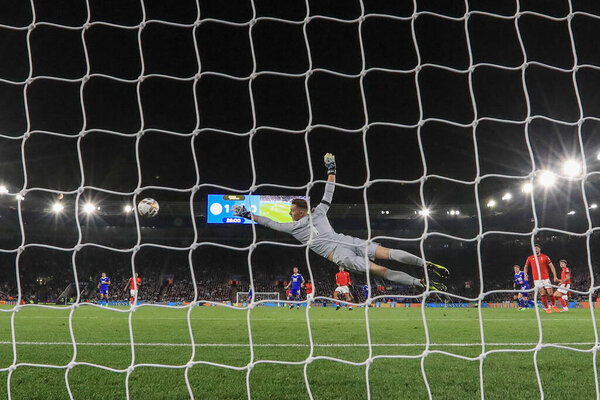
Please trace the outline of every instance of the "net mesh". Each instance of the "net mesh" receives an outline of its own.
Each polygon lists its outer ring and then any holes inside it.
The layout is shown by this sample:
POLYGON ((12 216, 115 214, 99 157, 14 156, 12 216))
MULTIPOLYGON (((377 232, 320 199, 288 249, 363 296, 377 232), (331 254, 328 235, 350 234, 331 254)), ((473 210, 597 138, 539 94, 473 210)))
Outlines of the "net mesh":
MULTIPOLYGON (((78 189, 67 194, 76 195, 76 204, 81 206, 83 191, 92 190, 115 195, 133 196, 133 206, 138 203, 140 193, 147 189, 162 189, 189 195, 189 212, 194 216, 196 193, 204 186, 234 192, 253 192, 264 186, 286 189, 306 189, 307 195, 314 184, 324 182, 312 168, 309 134, 314 129, 324 127, 335 131, 362 133, 363 150, 367 171, 366 181, 361 186, 337 185, 353 189, 361 189, 366 207, 368 202, 367 189, 374 183, 388 183, 420 184, 421 208, 427 208, 424 186, 427 180, 434 178, 474 187, 479 232, 473 237, 461 237, 430 231, 427 218, 420 238, 421 257, 425 258, 425 239, 435 236, 477 244, 479 293, 475 298, 453 296, 463 300, 478 302, 481 350, 478 356, 470 357, 431 348, 424 302, 432 293, 428 290, 416 297, 422 300, 422 317, 425 328, 425 350, 417 355, 374 355, 369 324, 369 307, 364 308, 367 326, 368 357, 362 363, 326 356, 316 356, 310 321, 310 307, 306 307, 310 353, 303 362, 289 362, 273 360, 256 360, 250 314, 256 303, 247 306, 247 325, 250 342, 250 362, 242 367, 196 360, 196 349, 190 316, 199 299, 192 259, 193 251, 211 242, 198 242, 198 228, 193 217, 194 243, 186 247, 161 246, 162 248, 189 253, 190 272, 194 286, 194 301, 189 305, 170 307, 186 309, 192 352, 189 362, 182 366, 137 363, 132 320, 133 313, 140 307, 167 307, 154 304, 134 305, 127 309, 110 309, 111 312, 128 314, 132 361, 128 368, 120 369, 77 361, 78 344, 73 329, 73 316, 78 307, 95 305, 81 302, 76 253, 85 247, 95 246, 118 252, 131 253, 131 273, 136 273, 136 255, 143 247, 159 245, 143 243, 139 218, 136 213, 137 244, 129 249, 119 249, 92 243, 84 243, 79 213, 75 213, 79 239, 74 247, 64 248, 27 242, 22 212, 23 202, 18 200, 21 245, 1 252, 16 254, 16 274, 19 293, 17 305, 0 311, 11 314, 13 363, 1 371, 8 371, 7 385, 10 399, 14 372, 21 367, 64 368, 67 391, 72 399, 69 374, 76 365, 87 365, 126 375, 126 396, 130 398, 130 376, 137 367, 152 366, 166 368, 183 368, 190 397, 195 398, 188 373, 193 366, 203 364, 247 372, 246 381, 248 399, 252 398, 251 376, 254 366, 263 363, 304 365, 304 381, 309 397, 313 398, 307 367, 317 360, 328 360, 355 366, 366 366, 366 397, 371 398, 370 376, 372 363, 379 358, 411 358, 420 360, 422 374, 428 394, 432 398, 425 365, 426 358, 435 353, 479 363, 480 396, 485 399, 483 365, 486 357, 493 353, 523 351, 518 349, 490 350, 486 345, 481 307, 485 297, 498 291, 486 290, 483 281, 481 243, 487 235, 508 235, 531 237, 532 248, 537 234, 546 231, 585 238, 587 251, 587 264, 591 278, 589 290, 576 293, 588 296, 590 301, 595 287, 590 248, 591 235, 599 229, 593 227, 586 195, 586 180, 599 173, 590 171, 584 161, 579 180, 588 225, 583 233, 542 227, 538 219, 539 202, 531 195, 534 225, 530 232, 484 231, 478 186, 488 178, 522 179, 533 182, 539 172, 529 135, 529 125, 540 119, 576 128, 580 154, 585 154, 582 127, 587 120, 599 120, 585 115, 577 73, 583 69, 599 70, 597 65, 580 64, 572 24, 575 18, 600 19, 596 14, 575 10, 569 0, 567 14, 559 17, 532 11, 522 11, 517 0, 516 13, 500 14, 470 9, 469 2, 465 2, 465 14, 456 17, 419 9, 419 2, 414 1, 412 15, 400 16, 365 12, 363 1, 359 1, 360 17, 346 19, 311 13, 311 5, 307 0, 305 19, 294 20, 272 17, 257 17, 255 3, 251 2, 252 16, 248 21, 236 22, 214 18, 202 18, 200 1, 196 1, 196 20, 192 23, 186 24, 146 18, 145 1, 140 2, 143 19, 136 25, 127 25, 91 20, 88 1, 86 22, 79 26, 70 26, 36 20, 36 4, 31 1, 32 19, 23 26, 0 25, 2 29, 27 32, 28 77, 23 80, 12 80, 0 77, 0 82, 22 88, 27 125, 24 133, 18 137, 2 135, 4 139, 21 141, 24 184, 18 194, 22 196, 38 191, 57 194, 62 191, 39 187, 29 187, 27 180, 27 160, 24 149, 27 141, 34 135, 51 135, 57 137, 73 137, 67 133, 33 129, 30 118, 28 89, 35 81, 51 81, 79 83, 83 120, 78 134, 77 153, 82 178, 78 189), (212 128, 200 128, 200 118, 197 110, 195 128, 187 132, 151 129, 169 135, 190 138, 190 148, 195 164, 195 185, 185 189, 160 186, 142 186, 142 172, 140 158, 140 140, 148 130, 142 102, 142 82, 151 78, 193 83, 194 89, 204 76, 214 76, 247 84, 252 114, 252 127, 244 133, 217 129, 218 134, 250 137, 250 142, 259 131, 267 129, 283 132, 303 134, 308 158, 310 185, 295 187, 273 184, 257 184, 257 171, 252 145, 249 150, 252 162, 252 185, 246 190, 201 183, 194 142, 199 134, 212 128), (72 268, 75 278, 77 294, 75 303, 69 306, 69 327, 73 350, 72 360, 67 365, 49 365, 18 362, 15 315, 23 307, 64 308, 45 305, 19 305, 22 296, 18 260, 27 247, 43 246, 72 254, 72 268), (88 133, 87 106, 83 100, 86 86, 94 78, 135 85, 141 125, 139 132, 131 133, 109 130, 96 130, 109 134, 136 138, 137 187, 132 191, 114 191, 86 184, 80 140, 88 133), (399 128, 416 128, 423 173, 417 180, 372 180, 367 147, 367 131, 374 126, 387 126, 399 128), (422 127, 433 122, 470 129, 475 148, 476 177, 472 180, 465 180, 429 173, 421 136, 422 127), (484 121, 522 125, 532 170, 526 175, 481 174, 478 150, 477 125, 484 121), (257 78, 263 75, 302 79, 308 108, 308 123, 302 129, 289 129, 258 124, 255 100, 257 78), (153 24, 193 30, 195 57, 198 67, 194 73, 184 77, 145 73, 142 32, 153 24), (246 28, 251 47, 252 71, 248 76, 236 76, 220 72, 204 71, 196 37, 198 28, 209 23, 246 28), (358 80, 365 123, 358 129, 314 123, 311 81, 318 74, 358 80), (302 27, 309 68, 298 73, 258 70, 253 31, 259 22, 270 21, 302 27), (30 39, 32 32, 44 27, 80 33, 86 64, 85 74, 74 78, 35 75, 30 39), (91 72, 86 33, 94 26, 103 26, 136 32, 141 68, 140 76, 130 79, 91 72), (417 94, 418 122, 407 124, 370 120, 369 107, 364 82, 366 77, 377 72, 413 76, 417 94), (361 72, 352 74, 313 66, 311 47, 307 32, 310 24, 318 20, 351 25, 357 28, 361 60, 361 72), (417 62, 415 68, 403 69, 367 67, 363 42, 363 26, 368 20, 380 21, 391 20, 409 22, 417 62), (526 117, 517 119, 478 116, 478 104, 473 87, 473 74, 481 68, 520 72, 522 81, 522 90, 526 104, 526 117), (421 93, 422 73, 430 68, 467 77, 473 119, 467 122, 426 116, 421 93), (468 67, 462 69, 422 61, 415 24, 418 19, 425 16, 463 24, 468 52, 468 67), (575 121, 563 120, 535 113, 532 109, 527 71, 534 66, 567 74, 571 77, 577 102, 578 116, 575 121), (523 60, 519 65, 511 66, 488 62, 474 63, 471 45, 470 20, 475 16, 513 22, 523 60), (529 59, 527 50, 522 37, 520 19, 526 16, 567 24, 574 64, 565 68, 529 59)), ((542 398, 544 391, 537 363, 537 355, 544 347, 552 346, 578 352, 592 352, 596 397, 600 396, 596 367, 597 352, 599 345, 597 326, 591 309, 595 340, 592 348, 584 350, 564 345, 543 344, 543 331, 538 309, 536 309, 539 340, 534 348, 537 382, 542 398)), ((249 275, 252 282, 251 253, 259 246, 270 242, 258 242, 255 226, 248 256, 249 275)), ((371 224, 367 223, 368 240, 399 239, 372 235, 371 224)), ((199 107, 198 91, 193 90, 194 109, 199 107)), ((371 305, 379 297, 370 297, 365 304, 371 305)), ((369 208, 365 207, 366 218, 369 222, 369 208)), ((234 251, 240 248, 222 245, 234 251)))

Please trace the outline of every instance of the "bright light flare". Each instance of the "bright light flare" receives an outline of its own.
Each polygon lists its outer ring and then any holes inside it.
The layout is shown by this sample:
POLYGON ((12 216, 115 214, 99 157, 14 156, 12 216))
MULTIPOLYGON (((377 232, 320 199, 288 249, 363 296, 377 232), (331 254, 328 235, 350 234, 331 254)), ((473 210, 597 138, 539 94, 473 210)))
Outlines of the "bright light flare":
POLYGON ((511 200, 512 198, 512 194, 510 192, 506 192, 502 197, 502 200, 507 201, 511 200))
POLYGON ((556 175, 553 173, 549 171, 542 171, 539 177, 539 181, 541 185, 548 188, 554 185, 556 181, 556 175))
POLYGON ((16 200, 19 201, 24 200, 24 196, 20 195, 22 194, 17 194, 15 197, 16 200))
POLYGON ((582 168, 581 163, 575 160, 568 160, 563 163, 563 166, 562 170, 564 175, 571 177, 575 177, 580 175, 581 173, 582 168))
POLYGON ((526 183, 522 186, 521 191, 524 193, 531 193, 533 190, 533 184, 529 183, 526 183))
POLYGON ((88 214, 89 214, 93 213, 96 209, 96 207, 94 204, 90 203, 85 203, 83 207, 83 211, 88 214))
POLYGON ((63 211, 64 210, 64 206, 59 202, 57 202, 52 205, 52 211, 56 213, 59 213, 63 211))
POLYGON ((598 152, 597 156, 597 160, 600 160, 600 152, 598 152))
POLYGON ((423 209, 418 211, 418 214, 422 216, 426 217, 430 215, 430 210, 426 208, 423 209))
POLYGON ((130 205, 126 205, 124 208, 124 212, 126 213, 130 213, 132 211, 132 207, 130 205))
POLYGON ((496 203, 496 201, 492 199, 493 200, 489 200, 487 204, 486 204, 488 208, 492 208, 495 207, 496 203))
POLYGON ((9 192, 6 186, 4 185, 0 185, 0 194, 7 194, 9 192))
POLYGON ((589 207, 589 209, 596 209, 598 207, 596 203, 592 203, 589 207))
POLYGON ((570 211, 566 214, 571 215, 575 215, 576 212, 573 210, 570 211))

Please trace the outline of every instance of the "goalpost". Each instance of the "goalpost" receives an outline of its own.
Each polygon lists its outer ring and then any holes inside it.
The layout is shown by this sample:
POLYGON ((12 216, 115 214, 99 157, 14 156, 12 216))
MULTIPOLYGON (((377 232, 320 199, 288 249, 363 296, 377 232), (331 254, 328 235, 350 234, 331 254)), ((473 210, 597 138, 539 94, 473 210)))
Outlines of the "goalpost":
MULTIPOLYGON (((574 237, 585 238, 590 286, 584 291, 570 290, 588 297, 591 304, 596 285, 592 266, 591 237, 600 230, 593 222, 586 192, 590 179, 599 177, 600 173, 589 166, 590 150, 584 147, 583 127, 587 122, 599 120, 600 116, 586 113, 587 101, 579 82, 581 70, 599 71, 600 66, 581 62, 578 57, 578 38, 574 33, 574 21, 585 18, 600 22, 600 12, 575 10, 572 0, 567 1, 568 11, 558 16, 521 8, 520 0, 516 0, 514 10, 504 13, 472 8, 466 0, 459 15, 449 15, 427 9, 425 3, 415 0, 408 14, 381 11, 364 0, 357 1, 358 14, 349 17, 325 15, 311 9, 311 1, 306 1, 304 18, 294 18, 258 14, 256 0, 249 0, 251 17, 242 21, 233 21, 223 17, 204 17, 200 0, 195 1, 195 21, 186 23, 147 17, 145 0, 139 0, 143 18, 133 25, 92 19, 91 1, 86 1, 86 22, 75 26, 39 20, 35 10, 37 1, 31 0, 31 19, 28 23, 1 24, 0 29, 25 33, 28 72, 24 80, 0 76, 1 84, 22 89, 22 102, 26 119, 25 130, 17 135, 0 134, 0 138, 21 143, 23 182, 21 188, 0 188, 3 195, 16 197, 20 239, 19 246, 0 250, 16 255, 15 269, 18 297, 15 307, 0 309, 11 316, 12 363, 0 371, 6 373, 6 385, 9 399, 15 384, 14 373, 21 368, 62 368, 69 398, 74 398, 70 388, 70 370, 82 364, 125 375, 126 397, 130 398, 129 379, 134 370, 142 365, 185 369, 185 382, 190 398, 195 398, 188 372, 195 366, 203 365, 246 371, 247 398, 252 400, 254 388, 250 382, 251 370, 259 364, 303 365, 304 382, 309 398, 314 398, 307 370, 313 362, 327 360, 365 368, 366 381, 365 396, 370 400, 372 391, 370 377, 372 363, 384 359, 417 359, 429 398, 432 394, 425 364, 428 357, 438 354, 479 363, 479 397, 486 398, 483 369, 486 357, 494 353, 519 353, 522 349, 490 349, 486 344, 482 307, 487 295, 501 292, 513 294, 518 291, 486 288, 483 281, 482 242, 491 235, 513 235, 529 240, 532 252, 536 234, 554 232, 574 237), (306 309, 310 356, 300 363, 255 359, 250 313, 257 305, 280 299, 277 292, 257 292, 255 299, 246 306, 251 359, 244 367, 199 360, 190 321, 192 310, 206 300, 201 302, 192 264, 190 270, 194 288, 194 300, 189 304, 168 307, 186 310, 192 353, 187 365, 138 364, 134 356, 128 368, 116 369, 99 364, 83 363, 77 360, 78 343, 73 328, 73 313, 80 307, 99 307, 81 301, 81 289, 76 278, 76 302, 65 308, 70 310, 69 327, 74 355, 66 365, 27 364, 18 361, 16 314, 21 309, 34 306, 46 309, 65 309, 57 306, 20 304, 23 297, 19 260, 23 252, 32 247, 45 247, 71 254, 73 275, 79 276, 74 254, 86 247, 96 246, 118 252, 131 252, 131 274, 136 275, 135 255, 145 246, 162 247, 143 242, 139 217, 135 211, 136 245, 129 249, 120 249, 84 241, 79 213, 75 211, 78 240, 74 247, 58 247, 28 241, 23 215, 23 204, 29 195, 37 193, 59 195, 60 189, 28 185, 26 143, 38 134, 58 138, 74 136, 66 132, 36 129, 30 122, 31 106, 28 91, 37 81, 79 84, 82 125, 77 135, 77 163, 82 176, 80 186, 67 194, 76 196, 75 207, 82 208, 85 190, 129 197, 134 210, 144 188, 171 190, 189 196, 189 206, 195 242, 188 246, 161 246, 166 249, 188 253, 190 258, 203 245, 214 243, 198 241, 199 224, 194 217, 201 199, 194 197, 201 188, 215 187, 234 193, 252 193, 264 187, 291 188, 282 184, 258 183, 252 140, 258 132, 267 130, 303 136, 311 183, 293 188, 306 191, 307 197, 313 185, 324 183, 322 171, 313 170, 310 147, 310 133, 318 128, 362 135, 362 147, 353 150, 365 160, 367 173, 364 183, 355 187, 338 181, 337 186, 363 191, 367 231, 364 236, 370 241, 393 239, 400 243, 419 242, 421 257, 426 258, 426 240, 435 236, 477 245, 479 291, 474 298, 447 293, 454 298, 477 303, 477 319, 481 334, 481 350, 475 358, 432 348, 425 312, 426 301, 436 294, 428 290, 418 295, 393 295, 371 296, 365 301, 364 315, 366 320, 368 356, 359 362, 316 355, 309 313, 313 300, 309 300, 306 309), (533 214, 533 230, 526 232, 485 230, 482 222, 485 200, 479 197, 479 186, 486 180, 499 178, 536 183, 543 172, 531 142, 530 125, 541 120, 576 129, 581 171, 573 176, 556 173, 556 177, 579 182, 587 223, 586 229, 582 232, 543 227, 538 220, 543 203, 535 195, 530 195, 533 214), (120 191, 90 186, 85 181, 85 161, 81 154, 81 139, 89 133, 87 117, 91 105, 83 101, 91 80, 100 79, 133 86, 140 111, 141 128, 135 133, 105 129, 94 129, 106 134, 134 139, 138 182, 131 190, 120 191), (420 299, 425 336, 425 349, 418 355, 374 354, 369 321, 370 305, 383 298, 407 298, 420 299), (413 240, 373 236, 371 228, 367 190, 374 183, 419 184, 420 210, 425 223, 422 234, 413 240), (252 167, 252 184, 247 190, 204 182, 201 178, 194 144, 199 135, 210 130, 232 137, 248 137, 252 167), (184 188, 142 184, 140 139, 151 130, 178 138, 188 138, 195 165, 193 186, 184 188), (419 155, 424 172, 415 179, 372 179, 367 141, 369 130, 381 126, 416 130, 419 155), (241 82, 248 87, 252 125, 246 132, 201 126, 198 113, 199 95, 196 89, 200 80, 207 76, 217 76, 228 82, 241 82), (430 230, 428 206, 425 196, 425 183, 432 178, 464 185, 465 189, 474 191, 478 232, 466 238, 430 230), (430 173, 422 136, 423 127, 435 123, 466 129, 472 133, 476 174, 473 179, 466 180, 430 173), (482 174, 478 143, 478 127, 483 121, 522 126, 522 136, 532 168, 527 174, 482 174), (262 76, 273 76, 283 79, 299 79, 303 81, 309 122, 300 129, 274 127, 258 119, 256 79, 262 76), (154 129, 146 124, 151 115, 143 112, 143 82, 159 78, 170 84, 184 82, 193 84, 192 99, 196 120, 193 128, 185 131, 154 129), (205 23, 245 29, 249 40, 252 64, 250 73, 242 77, 203 69, 203 58, 196 37, 198 31, 205 23), (142 70, 137 77, 130 79, 91 71, 87 32, 97 26, 136 32, 142 70), (187 76, 173 76, 159 73, 147 74, 143 48, 145 31, 150 26, 174 27, 187 30, 194 36, 192 58, 198 60, 197 69, 187 76), (31 49, 31 33, 42 27, 80 33, 85 60, 85 74, 74 77, 37 75, 34 67, 36 56, 31 49), (256 25, 272 20, 289 27, 301 27, 308 67, 300 72, 260 70, 256 52, 256 25), (360 106, 365 122, 358 128, 314 121, 317 109, 314 84, 316 76, 335 77, 356 83, 362 102, 360 106), (356 39, 361 67, 357 73, 330 69, 316 65, 308 30, 317 21, 356 27, 356 39), (406 77, 415 88, 416 99, 407 102, 417 107, 418 119, 410 122, 379 120, 371 115, 366 78, 375 73, 406 77), (479 115, 480 100, 474 82, 476 72, 485 68, 519 74, 526 116, 479 115), (424 72, 432 70, 443 71, 453 76, 465 77, 473 115, 466 122, 428 113, 422 88, 424 72), (416 58, 416 66, 405 67, 371 64, 364 43, 366 22, 406 23, 416 58), (416 25, 425 17, 460 25, 465 34, 463 43, 468 55, 468 65, 464 68, 423 60, 416 25), (574 120, 536 111, 531 102, 532 85, 527 72, 533 67, 566 74, 572 82, 578 117, 574 120), (506 65, 492 60, 478 61, 474 59, 472 21, 478 18, 495 22, 502 21, 511 23, 523 61, 516 65, 506 65), (568 34, 573 62, 567 68, 534 58, 524 41, 520 22, 525 16, 559 24, 568 34)), ((594 311, 591 306, 591 319, 596 340, 593 348, 585 349, 564 345, 559 348, 592 354, 596 397, 600 397, 597 367, 597 352, 600 345, 594 311)), ((544 390, 537 360, 538 353, 546 347, 559 347, 543 342, 542 315, 535 309, 539 340, 533 349, 538 389, 543 398, 544 390)), ((136 352, 131 315, 141 307, 167 307, 153 304, 142 304, 123 309, 111 308, 110 312, 127 313, 132 355, 136 352)), ((260 243, 253 225, 252 243, 245 249, 251 253, 260 243)), ((247 300, 248 292, 237 292, 237 303, 247 300)), ((251 283, 253 279, 253 265, 248 257, 248 271, 251 283)), ((328 295, 315 298, 334 301, 328 295)), ((313 274, 309 263, 309 275, 313 283, 313 274)), ((228 249, 240 250, 232 246, 219 245, 228 249)), ((391 51, 402 44, 395 41, 391 51)), ((316 283, 315 296, 321 294, 316 283)))
MULTIPOLYGON (((257 302, 261 302, 278 301, 279 299, 279 292, 257 292, 253 294, 253 301, 257 302)), ((249 300, 248 296, 249 292, 237 292, 236 297, 236 303, 240 304, 241 303, 247 303, 249 300)))

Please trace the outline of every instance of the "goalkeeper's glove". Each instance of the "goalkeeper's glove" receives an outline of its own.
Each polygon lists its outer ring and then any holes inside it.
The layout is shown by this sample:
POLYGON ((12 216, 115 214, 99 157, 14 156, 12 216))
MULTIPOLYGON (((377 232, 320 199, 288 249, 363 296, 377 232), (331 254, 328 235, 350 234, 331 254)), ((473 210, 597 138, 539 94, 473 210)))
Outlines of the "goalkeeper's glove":
POLYGON ((328 176, 332 174, 335 175, 336 173, 336 165, 335 156, 330 153, 326 153, 324 157, 324 163, 327 169, 328 176))
POLYGON ((235 216, 239 216, 244 218, 247 219, 251 219, 252 217, 251 213, 250 211, 246 209, 245 205, 235 205, 232 207, 232 211, 235 216))

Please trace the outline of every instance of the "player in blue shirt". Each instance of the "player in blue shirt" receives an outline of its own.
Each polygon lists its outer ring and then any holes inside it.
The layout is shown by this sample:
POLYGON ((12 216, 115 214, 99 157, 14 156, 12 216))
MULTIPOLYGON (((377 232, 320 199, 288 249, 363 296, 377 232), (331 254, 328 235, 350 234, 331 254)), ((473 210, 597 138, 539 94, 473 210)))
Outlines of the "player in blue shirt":
POLYGON ((253 299, 253 293, 252 286, 249 287, 248 296, 248 302, 251 303, 253 299))
POLYGON ((111 283, 109 277, 107 277, 106 273, 103 272, 99 282, 98 287, 100 290, 100 304, 107 305, 108 305, 108 288, 111 283), (103 301, 104 298, 104 303, 103 301))
MULTIPOLYGON (((299 275, 299 269, 296 267, 293 268, 293 273, 290 281, 286 287, 286 289, 290 289, 289 296, 288 300, 300 300, 301 288, 304 287, 304 279, 300 273, 299 275)), ((290 309, 293 309, 293 304, 290 304, 290 309)), ((299 304, 296 304, 296 308, 299 309, 299 304)))
POLYGON ((368 299, 369 295, 369 287, 366 283, 362 288, 365 299, 365 300, 368 299))
POLYGON ((520 270, 520 265, 514 265, 514 283, 513 286, 515 291, 518 288, 523 291, 519 293, 515 296, 518 301, 520 306, 519 309, 521 311, 526 310, 527 307, 525 303, 530 306, 536 306, 531 300, 528 300, 528 292, 526 291, 530 289, 529 283, 525 279, 524 272, 520 270))

